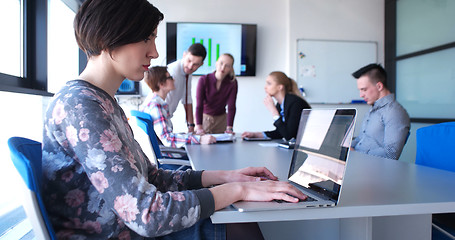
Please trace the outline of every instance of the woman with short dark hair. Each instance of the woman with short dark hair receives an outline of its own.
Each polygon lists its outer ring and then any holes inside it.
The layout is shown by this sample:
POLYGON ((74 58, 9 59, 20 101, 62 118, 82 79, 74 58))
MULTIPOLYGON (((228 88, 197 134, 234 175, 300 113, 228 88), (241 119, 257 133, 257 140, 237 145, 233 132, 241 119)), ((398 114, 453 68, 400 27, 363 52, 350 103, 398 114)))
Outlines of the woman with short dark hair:
POLYGON ((135 81, 142 80, 151 60, 158 57, 155 42, 158 24, 163 18, 162 13, 146 0, 88 0, 83 3, 76 16, 74 24, 77 42, 88 56, 87 66, 76 80, 70 81, 54 96, 46 111, 43 139, 43 196, 46 208, 58 239, 142 239, 146 237, 164 237, 168 239, 203 239, 225 239, 225 225, 213 225, 208 218, 213 212, 239 200, 255 200, 268 201, 274 199, 281 199, 293 202, 306 197, 288 183, 273 181, 258 181, 262 178, 277 179, 271 172, 264 168, 248 168, 231 171, 169 171, 158 169, 149 160, 135 140, 126 116, 113 96, 125 78, 135 81))

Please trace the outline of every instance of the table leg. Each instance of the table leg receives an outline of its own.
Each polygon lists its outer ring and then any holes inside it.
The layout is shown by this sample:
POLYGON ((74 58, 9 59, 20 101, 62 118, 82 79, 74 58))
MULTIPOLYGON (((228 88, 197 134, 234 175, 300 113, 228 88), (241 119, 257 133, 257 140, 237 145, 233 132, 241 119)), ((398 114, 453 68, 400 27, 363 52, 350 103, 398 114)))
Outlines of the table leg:
POLYGON ((263 222, 259 223, 263 235, 266 240, 270 239, 291 240, 297 239, 340 240, 350 240, 354 239, 365 240, 426 240, 431 239, 431 214, 426 214, 422 215, 391 216, 379 217, 365 217, 337 219, 315 220, 288 221, 274 222, 263 222))

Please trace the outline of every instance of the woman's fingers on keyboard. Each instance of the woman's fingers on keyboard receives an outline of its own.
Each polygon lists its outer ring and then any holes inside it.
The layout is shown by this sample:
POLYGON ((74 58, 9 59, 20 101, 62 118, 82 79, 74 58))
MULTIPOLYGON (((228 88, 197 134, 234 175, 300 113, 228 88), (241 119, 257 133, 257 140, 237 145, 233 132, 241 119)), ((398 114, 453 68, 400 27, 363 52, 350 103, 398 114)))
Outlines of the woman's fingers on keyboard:
POLYGON ((298 202, 299 200, 303 200, 307 198, 307 196, 294 186, 287 182, 275 182, 277 181, 273 182, 275 185, 274 193, 275 191, 274 199, 287 201, 290 202, 298 202))

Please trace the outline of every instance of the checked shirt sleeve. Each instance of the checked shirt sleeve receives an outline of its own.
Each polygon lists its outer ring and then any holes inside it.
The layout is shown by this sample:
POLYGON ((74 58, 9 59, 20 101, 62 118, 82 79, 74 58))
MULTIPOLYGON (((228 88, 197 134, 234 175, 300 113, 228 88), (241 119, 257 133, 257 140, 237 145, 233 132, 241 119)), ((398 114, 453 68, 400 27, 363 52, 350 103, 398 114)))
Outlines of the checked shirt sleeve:
POLYGON ((154 120, 153 125, 154 123, 154 128, 155 132, 165 146, 178 148, 182 147, 186 144, 200 144, 197 138, 191 134, 181 133, 173 133, 173 129, 172 124, 165 108, 169 106, 164 105, 154 102, 149 105, 149 106, 144 112, 148 112, 154 120))

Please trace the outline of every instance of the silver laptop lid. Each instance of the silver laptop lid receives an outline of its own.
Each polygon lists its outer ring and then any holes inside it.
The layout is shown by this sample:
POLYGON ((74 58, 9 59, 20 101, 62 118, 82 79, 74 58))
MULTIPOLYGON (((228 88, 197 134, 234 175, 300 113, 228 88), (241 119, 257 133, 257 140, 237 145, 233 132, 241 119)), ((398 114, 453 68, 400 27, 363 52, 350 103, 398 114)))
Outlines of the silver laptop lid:
POLYGON ((309 188, 337 202, 343 181, 349 149, 353 135, 356 116, 356 109, 304 109, 301 116, 298 133, 288 176, 289 180, 304 187, 309 188))

